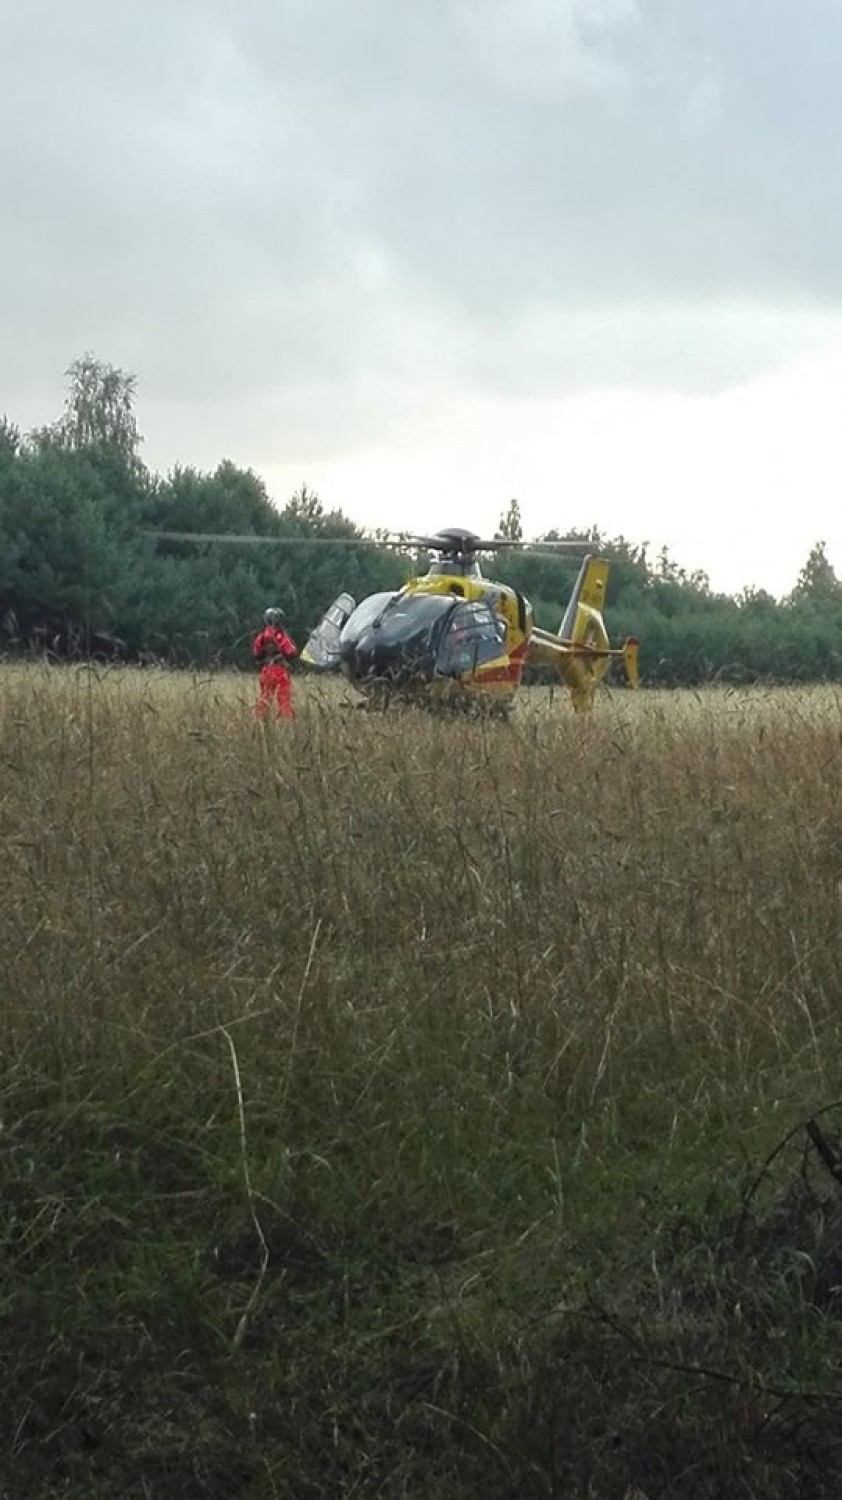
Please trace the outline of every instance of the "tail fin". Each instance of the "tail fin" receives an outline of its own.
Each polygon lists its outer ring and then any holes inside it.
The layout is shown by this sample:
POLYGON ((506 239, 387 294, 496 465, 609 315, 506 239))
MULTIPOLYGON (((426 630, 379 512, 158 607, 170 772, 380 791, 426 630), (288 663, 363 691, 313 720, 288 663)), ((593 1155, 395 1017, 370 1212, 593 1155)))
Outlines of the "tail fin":
POLYGON ((601 558, 589 556, 583 562, 559 629, 559 637, 581 645, 587 623, 591 617, 590 611, 594 611, 601 616, 604 607, 610 563, 601 558))
POLYGON ((588 556, 583 562, 559 631, 562 641, 584 653, 575 659, 567 676, 575 707, 580 710, 590 707, 594 691, 613 658, 621 658, 630 687, 636 688, 639 682, 637 638, 629 637, 620 648, 611 648, 603 616, 610 566, 608 560, 588 556))

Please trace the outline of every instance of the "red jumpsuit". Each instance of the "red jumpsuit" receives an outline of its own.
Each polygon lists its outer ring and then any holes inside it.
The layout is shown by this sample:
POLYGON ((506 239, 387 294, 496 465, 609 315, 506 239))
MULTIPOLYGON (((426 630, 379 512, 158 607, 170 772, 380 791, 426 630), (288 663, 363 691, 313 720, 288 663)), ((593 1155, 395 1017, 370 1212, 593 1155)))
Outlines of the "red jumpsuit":
POLYGON ((284 658, 292 659, 297 653, 295 644, 285 632, 268 624, 257 634, 252 643, 252 657, 261 664, 259 679, 259 696, 254 705, 254 716, 262 720, 274 698, 278 714, 285 718, 292 718, 291 679, 284 663, 284 658))

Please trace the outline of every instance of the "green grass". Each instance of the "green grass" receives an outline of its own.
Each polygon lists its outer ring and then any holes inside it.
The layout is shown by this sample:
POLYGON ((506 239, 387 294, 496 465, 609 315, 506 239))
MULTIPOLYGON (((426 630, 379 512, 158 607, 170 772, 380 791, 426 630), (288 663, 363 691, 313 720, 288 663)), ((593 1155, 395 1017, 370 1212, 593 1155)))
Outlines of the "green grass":
MULTIPOLYGON (((296 680, 296 722, 256 726, 248 678, 5 667, 0 682, 0 1116, 0 1369, 0 1494, 9 1496, 580 1497, 835 1497, 841 1488, 842 1189, 798 1124, 842 1096, 841 1038, 842 694, 829 690, 603 694, 592 717, 576 719, 561 695, 529 694, 508 725, 356 711, 343 692, 296 680)), ((840 1124, 832 1107, 817 1119, 832 1153, 840 1124)))

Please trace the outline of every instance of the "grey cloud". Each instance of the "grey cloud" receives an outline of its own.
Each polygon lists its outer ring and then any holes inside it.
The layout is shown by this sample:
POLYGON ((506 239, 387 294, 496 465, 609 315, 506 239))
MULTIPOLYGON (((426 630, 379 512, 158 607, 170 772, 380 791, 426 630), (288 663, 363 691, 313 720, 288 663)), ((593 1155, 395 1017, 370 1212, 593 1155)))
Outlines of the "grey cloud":
POLYGON ((733 337, 722 355, 722 306, 836 308, 839 300, 842 231, 836 146, 842 110, 833 75, 842 31, 836 0, 815 0, 807 20, 793 0, 675 0, 436 0, 406 8, 387 0, 239 0, 77 0, 6 3, 0 23, 0 128, 4 216, 0 268, 4 291, 0 405, 9 409, 85 347, 136 370, 161 401, 181 399, 181 415, 243 397, 265 444, 279 425, 315 433, 320 423, 363 433, 375 428, 385 389, 402 383, 408 405, 453 382, 507 389, 566 387, 578 378, 709 385, 774 359, 774 337, 733 337), (682 304, 694 338, 679 337, 682 304))

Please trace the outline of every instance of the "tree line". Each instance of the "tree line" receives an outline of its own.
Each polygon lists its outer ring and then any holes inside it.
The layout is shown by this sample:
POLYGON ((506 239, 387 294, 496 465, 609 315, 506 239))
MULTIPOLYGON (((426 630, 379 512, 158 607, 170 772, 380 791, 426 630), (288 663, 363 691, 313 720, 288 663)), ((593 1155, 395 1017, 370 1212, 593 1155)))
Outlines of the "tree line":
MULTIPOLYGON (((209 473, 181 465, 162 477, 144 465, 134 408, 135 378, 86 354, 70 365, 65 410, 54 423, 24 434, 9 417, 0 418, 0 651, 47 651, 59 656, 92 655, 205 666, 246 664, 250 638, 269 603, 284 606, 290 632, 301 644, 327 605, 342 590, 359 599, 376 590, 395 588, 426 562, 426 556, 367 545, 361 530, 338 510, 327 510, 306 484, 280 509, 273 504, 259 475, 226 461, 209 473), (258 545, 160 539, 160 531, 258 536, 258 545)), ((791 594, 779 601, 764 591, 746 590, 735 597, 713 592, 704 574, 680 569, 665 551, 651 558, 646 547, 606 536, 593 527, 570 533, 612 560, 606 621, 613 636, 638 635, 645 681, 687 686, 707 682, 842 680, 842 587, 820 541, 810 551, 791 594)), ((579 564, 571 556, 504 550, 486 560, 485 572, 524 591, 533 604, 539 625, 557 630, 579 564)), ((500 518, 498 536, 521 541, 522 525, 516 500, 500 518)))

